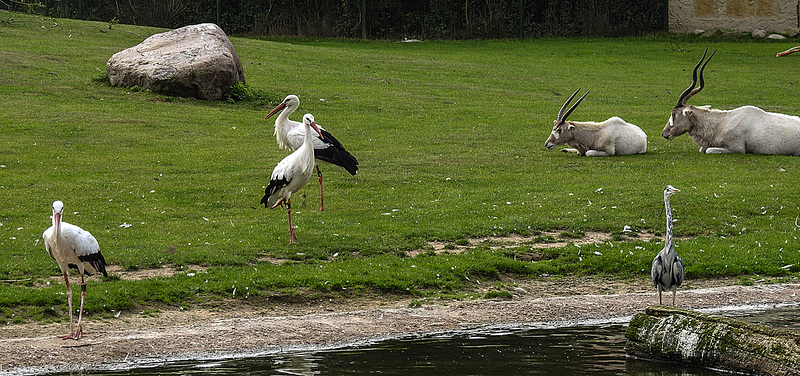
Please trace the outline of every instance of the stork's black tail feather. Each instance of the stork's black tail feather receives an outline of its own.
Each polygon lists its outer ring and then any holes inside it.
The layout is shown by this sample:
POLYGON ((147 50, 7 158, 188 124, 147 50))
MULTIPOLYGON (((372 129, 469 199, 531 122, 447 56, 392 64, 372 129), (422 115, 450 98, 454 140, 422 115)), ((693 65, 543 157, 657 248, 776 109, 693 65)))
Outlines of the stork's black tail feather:
POLYGON ((290 182, 284 178, 280 178, 282 179, 277 179, 271 180, 269 185, 265 188, 265 194, 261 200, 261 204, 265 204, 265 208, 270 208, 274 203, 269 204, 269 198, 290 182))
MULTIPOLYGON (((78 256, 79 260, 83 262, 88 263, 99 273, 103 274, 104 276, 108 276, 106 269, 106 262, 103 256, 100 252, 95 253, 84 256, 78 256)), ((90 276, 93 274, 92 272, 87 269, 84 269, 84 274, 90 276)), ((77 265, 71 264, 68 267, 77 269, 77 265)))
POLYGON ((358 160, 348 152, 344 147, 335 137, 325 130, 320 130, 324 138, 323 141, 327 143, 329 147, 322 149, 314 149, 315 158, 341 167, 348 171, 352 175, 356 175, 358 170, 358 160))

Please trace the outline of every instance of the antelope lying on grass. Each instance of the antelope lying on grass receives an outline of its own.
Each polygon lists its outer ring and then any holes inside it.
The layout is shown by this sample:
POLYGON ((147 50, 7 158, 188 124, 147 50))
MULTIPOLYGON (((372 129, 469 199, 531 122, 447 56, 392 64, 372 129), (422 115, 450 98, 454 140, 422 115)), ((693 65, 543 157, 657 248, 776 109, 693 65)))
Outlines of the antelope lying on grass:
POLYGON ((647 148, 647 136, 638 126, 628 123, 618 117, 612 117, 602 123, 565 121, 566 119, 588 94, 588 90, 565 114, 565 109, 580 90, 580 87, 564 104, 560 110, 552 131, 545 144, 546 148, 551 149, 557 145, 569 144, 572 148, 561 149, 566 152, 571 152, 586 156, 602 156, 640 154, 645 153, 647 148))
POLYGON ((694 68, 692 84, 681 94, 662 133, 663 138, 670 140, 685 133, 689 134, 695 143, 699 145, 701 153, 740 153, 800 155, 800 117, 768 112, 753 106, 745 106, 730 110, 720 110, 712 109, 708 106, 697 107, 685 104, 689 99, 704 88, 703 70, 716 51, 705 61, 707 50, 694 68), (700 67, 699 85, 696 89, 698 67, 700 67))

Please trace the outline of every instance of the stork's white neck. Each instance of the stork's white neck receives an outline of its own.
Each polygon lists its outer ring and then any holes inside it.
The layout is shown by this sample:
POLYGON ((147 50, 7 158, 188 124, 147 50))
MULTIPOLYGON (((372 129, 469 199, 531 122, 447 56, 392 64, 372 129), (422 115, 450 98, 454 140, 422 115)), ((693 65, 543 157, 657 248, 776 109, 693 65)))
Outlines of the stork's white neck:
POLYGON ((313 141, 315 130, 309 125, 303 123, 302 126, 305 131, 305 136, 303 144, 297 149, 300 155, 300 166, 307 166, 312 169, 315 164, 314 159, 314 154, 313 141))
POLYGON ((292 126, 290 122, 289 117, 295 110, 297 106, 287 106, 278 116, 275 121, 275 127, 274 134, 280 147, 287 149, 292 150, 287 136, 290 128, 292 126))

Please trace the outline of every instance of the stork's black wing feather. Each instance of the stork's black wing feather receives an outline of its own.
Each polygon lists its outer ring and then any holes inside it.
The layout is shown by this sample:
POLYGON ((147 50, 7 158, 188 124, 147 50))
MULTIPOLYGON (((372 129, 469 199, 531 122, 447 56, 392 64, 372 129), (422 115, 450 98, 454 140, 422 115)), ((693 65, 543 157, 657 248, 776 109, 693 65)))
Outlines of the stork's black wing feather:
POLYGON ((322 149, 314 149, 315 158, 341 167, 347 170, 352 175, 356 175, 358 168, 358 162, 356 158, 350 154, 338 140, 330 133, 324 130, 320 130, 323 137, 322 141, 326 143, 329 147, 322 149))
POLYGON ((269 208, 270 205, 268 203, 270 197, 288 184, 289 180, 284 177, 284 178, 275 179, 271 180, 269 185, 266 187, 264 196, 261 200, 261 204, 265 204, 265 208, 269 208))
MULTIPOLYGON (((106 269, 106 262, 103 256, 99 251, 95 253, 90 254, 83 256, 78 256, 78 259, 83 262, 88 263, 98 272, 103 274, 104 276, 108 276, 106 269)), ((84 274, 88 275, 92 275, 92 273, 85 269, 84 274)), ((68 266, 75 268, 77 267, 73 265, 68 266)))

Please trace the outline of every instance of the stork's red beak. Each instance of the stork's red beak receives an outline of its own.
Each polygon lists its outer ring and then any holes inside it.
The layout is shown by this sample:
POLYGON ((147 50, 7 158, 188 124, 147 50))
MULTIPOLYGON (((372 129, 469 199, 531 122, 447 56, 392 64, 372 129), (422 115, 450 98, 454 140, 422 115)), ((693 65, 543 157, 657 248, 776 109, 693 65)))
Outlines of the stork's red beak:
POLYGON ((320 139, 324 139, 324 137, 318 127, 315 122, 311 122, 311 125, 313 129, 317 132, 320 137, 320 139))
POLYGON ((264 119, 266 120, 273 115, 278 112, 282 110, 286 107, 286 105, 285 103, 281 103, 272 110, 264 119))
POLYGON ((53 216, 53 218, 56 223, 60 223, 61 221, 61 213, 54 213, 53 216))

